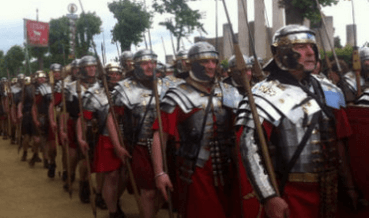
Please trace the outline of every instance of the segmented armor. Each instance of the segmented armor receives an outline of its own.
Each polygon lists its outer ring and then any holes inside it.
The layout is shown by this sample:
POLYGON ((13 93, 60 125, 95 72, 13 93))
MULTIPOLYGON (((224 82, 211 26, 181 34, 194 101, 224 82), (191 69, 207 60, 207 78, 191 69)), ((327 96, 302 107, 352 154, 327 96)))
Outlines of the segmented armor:
MULTIPOLYGON (((257 111, 261 121, 266 120, 274 126, 273 133, 270 140, 274 149, 270 152, 274 169, 278 177, 285 173, 285 169, 301 141, 305 133, 313 118, 314 114, 319 113, 319 122, 315 124, 314 128, 304 148, 295 164, 290 172, 303 173, 316 173, 320 175, 322 173, 336 170, 338 165, 336 146, 336 130, 333 118, 331 113, 323 110, 318 102, 319 101, 327 107, 338 109, 345 106, 344 96, 340 89, 331 83, 325 78, 313 74, 310 78, 309 90, 317 96, 318 101, 309 95, 299 86, 284 83, 281 83, 277 80, 265 80, 255 85, 252 90, 257 108, 257 111)), ((245 97, 241 102, 238 110, 236 124, 238 126, 244 126, 244 130, 241 138, 240 147, 243 161, 250 180, 259 199, 263 201, 267 198, 276 195, 275 191, 270 182, 265 168, 262 163, 258 147, 258 139, 256 135, 255 127, 249 105, 248 97, 245 97)))
MULTIPOLYGON (((189 182, 195 166, 203 167, 209 158, 212 157, 213 170, 214 175, 219 177, 223 182, 223 175, 231 159, 231 149, 234 145, 234 134, 232 126, 232 116, 237 107, 238 103, 242 97, 235 88, 227 84, 221 83, 216 84, 214 91, 214 95, 212 98, 212 111, 211 109, 205 117, 205 109, 208 103, 209 94, 197 90, 188 83, 184 83, 169 89, 161 102, 161 109, 165 112, 172 113, 177 106, 186 114, 198 109, 200 109, 189 116, 186 120, 178 124, 178 130, 180 137, 180 148, 178 152, 179 156, 185 159, 183 165, 180 169, 180 178, 189 182), (204 130, 202 134, 203 119, 206 119, 204 130)), ((215 179, 215 182, 219 180, 215 179)))
MULTIPOLYGON (((117 85, 114 89, 113 94, 113 99, 116 106, 125 108, 123 126, 125 137, 131 145, 140 144, 138 145, 148 146, 150 152, 151 145, 151 141, 153 134, 152 126, 157 116, 156 113, 155 100, 152 89, 144 85, 133 77, 130 77, 117 83, 117 85)), ((164 94, 176 81, 169 78, 165 78, 163 79, 158 79, 158 93, 161 99, 164 94)))

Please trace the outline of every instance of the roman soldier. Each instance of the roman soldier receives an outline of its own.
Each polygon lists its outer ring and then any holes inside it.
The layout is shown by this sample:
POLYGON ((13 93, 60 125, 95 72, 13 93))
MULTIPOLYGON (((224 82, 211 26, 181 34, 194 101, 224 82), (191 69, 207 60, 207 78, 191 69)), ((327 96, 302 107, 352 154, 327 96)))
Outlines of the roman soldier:
MULTIPOLYGON (((235 55, 233 55, 228 61, 229 71, 229 75, 231 75, 227 77, 222 81, 225 83, 233 86, 236 87, 241 95, 245 95, 246 92, 243 86, 242 81, 242 77, 241 73, 243 72, 238 71, 236 67, 237 67, 236 62, 235 55)), ((253 66, 252 59, 245 55, 243 55, 243 58, 246 64, 246 69, 243 73, 247 74, 248 79, 252 78, 252 70, 253 66)))
POLYGON ((133 76, 134 64, 133 57, 133 53, 130 51, 124 51, 121 56, 120 61, 121 66, 124 73, 124 78, 128 78, 132 76, 133 76))
MULTIPOLYGON (((36 78, 36 85, 35 89, 33 93, 34 97, 33 103, 31 111, 33 122, 35 127, 35 131, 33 135, 33 148, 34 154, 33 158, 29 162, 30 166, 34 166, 37 158, 39 149, 43 150, 44 161, 47 161, 47 152, 45 147, 46 145, 49 127, 48 116, 48 108, 50 103, 52 91, 46 75, 43 71, 38 71, 36 78)), ((44 166, 48 166, 48 165, 44 163, 44 166)))
MULTIPOLYGON (((218 81, 217 69, 218 59, 218 53, 213 46, 206 42, 198 42, 191 47, 188 53, 191 69, 185 83, 181 83, 167 91, 161 102, 161 114, 164 133, 163 137, 165 142, 170 138, 177 137, 181 143, 177 152, 179 164, 177 170, 179 177, 180 208, 179 213, 185 217, 240 217, 238 200, 239 193, 236 166, 232 160, 232 155, 235 144, 235 133, 233 129, 233 110, 236 110, 238 103, 241 99, 237 89, 230 85, 218 81)), ((154 133, 152 154, 156 186, 167 200, 166 187, 173 188, 168 174, 164 171, 158 130, 154 133)), ((157 121, 153 126, 156 131, 159 127, 157 121)))
MULTIPOLYGON (((359 50, 361 65, 360 80, 360 84, 361 86, 363 92, 367 89, 368 89, 369 75, 369 49, 368 47, 364 47, 359 50)), ((352 71, 348 71, 350 72, 343 72, 345 73, 343 77, 343 78, 348 84, 349 89, 350 89, 354 96, 357 96, 357 87, 356 76, 354 72, 352 71)), ((355 101, 355 99, 351 99, 351 102, 355 101)))
MULTIPOLYGON (((81 158, 78 151, 78 144, 76 134, 76 122, 78 118, 79 110, 78 104, 77 85, 77 77, 79 76, 80 68, 80 59, 72 60, 71 67, 71 73, 65 80, 64 94, 65 98, 66 106, 66 114, 60 117, 59 126, 59 131, 62 144, 66 153, 66 146, 68 146, 68 150, 69 160, 71 180, 71 185, 75 179, 75 173, 78 163, 81 158), (64 119, 67 121, 64 123, 64 119), (66 122, 66 124, 68 126, 64 126, 66 122)), ((67 191, 69 190, 67 179, 68 172, 63 170, 63 180, 65 183, 62 188, 67 191)), ((83 94, 85 90, 84 85, 81 94, 83 94)))
POLYGON ((178 78, 184 79, 188 77, 189 76, 190 64, 188 57, 188 50, 183 50, 185 49, 178 51, 176 55, 175 65, 174 76, 178 78))
MULTIPOLYGON (((81 152, 85 156, 81 165, 80 166, 80 185, 79 196, 82 203, 90 203, 90 195, 95 193, 90 193, 89 173, 88 168, 92 166, 87 166, 94 157, 94 151, 99 138, 99 127, 100 129, 100 133, 104 125, 105 118, 96 116, 93 118, 91 113, 86 113, 90 108, 88 107, 98 107, 98 111, 93 111, 99 114, 99 116, 103 116, 103 112, 107 109, 107 105, 102 103, 107 102, 107 99, 103 89, 100 85, 98 79, 98 73, 96 69, 97 62, 95 57, 87 55, 81 58, 79 65, 80 67, 80 78, 76 84, 76 91, 77 97, 83 99, 78 99, 80 105, 79 106, 79 111, 80 115, 76 122, 76 129, 77 139, 81 152), (99 124, 98 121, 103 122, 99 124), (96 96, 99 99, 95 99, 96 96), (83 128, 82 124, 85 124, 83 128), (82 95, 82 90, 84 91, 82 95), (80 107, 82 107, 83 112, 80 107)), ((102 197, 103 175, 98 173, 96 177, 97 184, 95 201, 96 205, 102 209, 108 209, 102 197)), ((93 165, 91 173, 96 171, 93 165)))
POLYGON ((338 173, 342 174, 343 182, 349 195, 355 201, 357 195, 350 174, 342 140, 350 135, 352 131, 346 122, 346 115, 343 110, 345 106, 344 96, 340 89, 324 78, 310 73, 315 69, 318 56, 318 51, 314 32, 306 27, 297 25, 288 25, 278 30, 274 35, 272 49, 273 58, 264 69, 270 73, 267 79, 255 85, 252 90, 259 118, 262 122, 262 126, 270 146, 271 159, 276 177, 279 181, 280 196, 272 184, 275 178, 268 174, 261 153, 259 138, 256 132, 256 126, 253 120, 248 98, 244 98, 240 103, 237 116, 236 125, 243 127, 240 142, 241 153, 246 171, 257 196, 264 207, 267 217, 335 217, 337 211, 336 207, 337 195, 338 173))
MULTIPOLYGON (((104 177, 104 182, 101 189, 102 192, 97 194, 97 199, 105 200, 107 204, 105 207, 107 207, 111 218, 117 218, 126 217, 121 208, 119 203, 119 199, 124 190, 125 184, 125 169, 121 160, 116 154, 107 129, 106 124, 107 117, 109 110, 109 106, 106 93, 104 87, 98 86, 94 86, 86 91, 83 98, 83 112, 88 132, 92 132, 89 136, 97 137, 95 142, 80 142, 81 148, 88 149, 93 157, 92 171, 105 176, 104 177)), ((114 87, 122 78, 122 71, 120 66, 116 63, 108 63, 105 67, 106 75, 102 75, 107 77, 108 87, 107 87, 111 93, 114 87)), ((98 200, 96 202, 98 206, 101 204, 98 200)), ((86 150, 82 152, 87 152, 86 150)))
MULTIPOLYGON (((118 83, 115 89, 113 98, 116 109, 123 118, 123 134, 129 149, 132 153, 132 169, 137 185, 140 190, 140 197, 143 207, 145 217, 154 217, 159 208, 160 203, 155 187, 153 170, 150 156, 151 152, 153 132, 151 128, 156 117, 156 111, 155 106, 156 102, 153 89, 153 73, 156 73, 157 56, 153 51, 144 49, 135 53, 134 58, 134 67, 133 76, 118 83)), ((118 139, 111 115, 109 115, 107 122, 108 129, 111 136, 113 145, 118 157, 123 160, 127 156, 126 151, 121 146, 118 139)), ((165 83, 163 79, 157 78, 157 88, 159 96, 171 86, 172 82, 169 80, 165 83)))
MULTIPOLYGON (((55 161, 57 153, 57 145, 59 142, 55 141, 59 138, 57 134, 58 133, 57 129, 58 123, 57 123, 61 109, 61 82, 62 76, 61 78, 62 64, 55 63, 50 66, 50 70, 49 74, 52 74, 53 81, 49 81, 53 87, 51 87, 52 91, 48 108, 49 126, 47 142, 48 150, 47 148, 49 164, 47 175, 50 178, 55 178, 55 173, 56 165, 55 161)), ((65 164, 63 164, 64 172, 66 168, 65 164)))

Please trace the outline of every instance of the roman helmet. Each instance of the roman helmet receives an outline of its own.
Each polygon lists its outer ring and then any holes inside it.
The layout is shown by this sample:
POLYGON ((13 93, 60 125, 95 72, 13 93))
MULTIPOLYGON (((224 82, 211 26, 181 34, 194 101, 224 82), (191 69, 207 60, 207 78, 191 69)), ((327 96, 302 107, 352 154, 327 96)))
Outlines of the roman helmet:
POLYGON ((108 73, 112 72, 116 72, 121 75, 122 75, 122 69, 120 65, 118 63, 114 62, 110 62, 105 65, 105 70, 107 74, 107 79, 109 83, 110 81, 110 74, 108 73))
POLYGON ((96 71, 94 76, 88 76, 87 72, 85 67, 90 66, 96 66, 97 64, 96 58, 92 56, 88 55, 81 57, 79 64, 81 79, 86 81, 89 77, 93 77, 94 81, 94 83, 97 76, 98 76, 96 71))
POLYGON ((11 85, 12 85, 16 84, 18 79, 15 77, 11 79, 11 85))
POLYGON ((133 59, 134 59, 134 74, 137 79, 142 80, 151 80, 152 78, 152 76, 148 76, 144 74, 144 70, 140 67, 141 62, 146 61, 152 61, 157 62, 157 54, 156 54, 152 51, 147 49, 143 49, 136 52, 133 59))
POLYGON ((188 57, 191 64, 191 70, 189 74, 191 78, 199 82, 211 82, 213 79, 208 76, 205 72, 205 67, 200 64, 199 61, 204 60, 211 59, 215 59, 218 61, 219 56, 217 51, 216 50, 212 45, 207 42, 196 42, 190 49, 188 53, 188 57))
MULTIPOLYGON (((229 72, 229 74, 237 84, 237 85, 241 86, 242 84, 242 77, 241 73, 237 68, 236 59, 234 54, 233 57, 232 55, 228 61, 229 72)), ((247 70, 248 69, 252 69, 253 65, 252 59, 247 56, 248 55, 243 55, 244 62, 245 62, 247 70)))
POLYGON ((280 69, 288 71, 299 70, 303 69, 302 65, 298 63, 300 56, 298 52, 293 49, 293 45, 299 43, 309 43, 314 45, 313 49, 315 53, 316 60, 318 60, 318 54, 319 56, 318 48, 316 43, 315 32, 304 26, 298 25, 287 25, 277 30, 273 37, 272 46, 271 44, 271 49, 273 56, 275 62, 280 69))
POLYGON ((21 73, 17 75, 17 78, 18 82, 19 82, 25 78, 25 75, 22 73, 21 73))
POLYGON ((122 69, 126 72, 131 71, 134 69, 133 54, 131 51, 125 51, 123 52, 122 53, 122 54, 120 58, 120 61, 122 69), (131 64, 128 64, 129 63, 131 64))
POLYGON ((176 77, 177 76, 184 73, 189 71, 190 69, 190 62, 188 58, 188 50, 179 50, 176 55, 175 65, 175 69, 174 73, 176 77), (185 65, 184 63, 185 61, 185 65))
POLYGON ((30 85, 31 83, 31 77, 28 76, 24 78, 24 84, 26 85, 30 85))

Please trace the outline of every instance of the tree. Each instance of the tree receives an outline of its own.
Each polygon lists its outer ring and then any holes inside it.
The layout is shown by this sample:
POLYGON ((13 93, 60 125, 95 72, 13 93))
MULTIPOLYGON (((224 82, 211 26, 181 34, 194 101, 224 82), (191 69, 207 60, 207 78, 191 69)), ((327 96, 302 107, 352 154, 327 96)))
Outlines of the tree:
MULTIPOLYGON (((25 59, 25 53, 22 47, 18 45, 14 45, 8 50, 4 58, 5 66, 6 69, 8 69, 11 75, 16 75, 20 73, 25 73, 24 70, 23 64, 22 63, 25 59)), ((5 72, 0 72, 1 74, 1 76, 6 76, 7 73, 5 72)))
POLYGON ((152 16, 150 13, 146 12, 142 3, 132 2, 128 0, 119 0, 108 3, 108 8, 114 15, 114 17, 118 20, 114 27, 111 31, 112 35, 112 43, 120 42, 121 51, 130 50, 132 44, 138 45, 138 43, 143 41, 142 36, 145 30, 149 28, 151 24, 150 20, 152 16))
POLYGON ((89 51, 90 48, 94 48, 92 46, 93 35, 100 34, 101 30, 102 20, 97 16, 95 12, 92 13, 90 12, 86 13, 82 13, 76 23, 77 32, 76 35, 76 53, 77 57, 80 57, 91 54, 89 51))
POLYGON ((52 19, 49 24, 50 24, 49 41, 50 58, 50 62, 52 62, 47 65, 48 68, 52 63, 57 63, 64 64, 66 58, 69 53, 69 49, 70 45, 69 44, 69 19, 65 16, 56 19, 52 19))
MULTIPOLYGON (((309 19, 312 23, 316 23, 320 21, 321 19, 319 10, 317 9, 316 2, 315 0, 279 0, 280 5, 285 8, 286 18, 286 24, 301 24, 303 23, 303 19, 305 18, 309 19)), ((324 6, 330 6, 335 5, 337 4, 339 0, 318 0, 321 5, 324 6)))
POLYGON ((339 36, 335 36, 337 37, 334 37, 334 47, 337 48, 343 48, 343 46, 341 44, 341 40, 339 36))
POLYGON ((195 30, 199 30, 206 33, 202 23, 198 22, 202 18, 202 14, 197 10, 192 10, 187 4, 186 0, 153 0, 153 7, 155 11, 161 14, 168 13, 174 15, 170 18, 168 18, 164 21, 159 23, 159 24, 164 26, 173 34, 177 41, 177 45, 176 50, 178 51, 180 46, 180 42, 181 38, 189 36, 195 30), (161 1, 161 3, 158 2, 161 1))

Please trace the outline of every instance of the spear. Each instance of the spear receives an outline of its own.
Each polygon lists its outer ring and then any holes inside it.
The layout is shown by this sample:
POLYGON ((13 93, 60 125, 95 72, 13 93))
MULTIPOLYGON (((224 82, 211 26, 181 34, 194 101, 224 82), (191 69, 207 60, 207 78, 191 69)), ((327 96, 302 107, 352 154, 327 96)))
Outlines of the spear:
MULTIPOLYGON (((258 57, 255 49, 255 45, 254 40, 248 20, 248 16, 244 0, 240 1, 242 2, 243 11, 245 16, 247 28, 248 28, 248 33, 252 46, 251 46, 254 59, 254 68, 256 72, 257 75, 255 76, 259 77, 263 77, 264 75, 262 68, 258 60, 258 57)), ((233 37, 234 45, 235 43, 236 37, 234 36, 233 37)), ((232 35, 234 35, 233 31, 231 27, 232 35)), ((229 22, 230 26, 231 26, 231 24, 230 20, 229 22)), ((226 11, 226 7, 225 5, 225 9, 226 11)), ((243 61, 244 63, 244 58, 243 61)), ((240 48, 239 49, 240 51, 240 48)))
MULTIPOLYGON (((66 76, 65 68, 63 68, 62 75, 62 96, 63 110, 61 118, 62 116, 63 128, 62 130, 65 134, 66 132, 67 121, 66 117, 67 115, 66 106, 66 102, 64 89, 65 85, 65 81, 64 80, 66 76)), ((66 150, 67 172, 67 176, 68 192, 71 199, 72 197, 71 176, 71 170, 69 156, 69 145, 68 140, 67 142, 64 146, 66 150)), ((64 143, 63 141, 62 143, 64 143)))
MULTIPOLYGON (((97 214, 96 211, 95 198, 95 194, 94 194, 92 182, 91 178, 91 174, 90 159, 88 151, 87 153, 86 151, 85 156, 87 168, 88 178, 90 193, 90 202, 92 209, 94 217, 96 218, 97 214)), ((81 84, 80 77, 79 79, 78 77, 76 86, 77 90, 79 107, 80 115, 79 114, 82 133, 82 140, 86 141, 85 129, 86 127, 85 120, 83 114, 82 100, 81 93, 81 84)))
MULTIPOLYGON (((96 47, 94 41, 92 41, 95 54, 97 61, 98 70, 103 73, 103 84, 107 97, 110 110, 116 131, 120 129, 117 120, 115 112, 113 108, 113 104, 110 91, 109 90, 107 80, 106 78, 107 74, 102 64, 98 55, 97 56, 96 47)), ((130 179, 131 184, 133 188, 135 200, 136 200, 138 208, 139 208, 139 214, 141 218, 145 217, 144 216, 143 208, 139 197, 139 194, 133 174, 130 161, 126 158, 125 160, 125 164, 127 167, 130 179)), ((119 141, 123 148, 127 150, 122 136, 121 131, 117 131, 117 136, 118 134, 119 141)))
MULTIPOLYGON (((169 172, 168 171, 168 169, 166 155, 164 144, 163 131, 163 129, 161 115, 159 103, 160 103, 158 91, 157 81, 156 74, 156 70, 157 69, 153 68, 153 91, 155 99, 157 117, 159 128, 159 135, 163 162, 163 168, 165 173, 169 172)), ((167 189, 168 202, 169 212, 169 218, 173 218, 174 216, 172 212, 173 209, 172 204, 172 200, 171 193, 169 189, 167 189)), ((150 40, 150 46, 152 52, 152 44, 150 40)), ((154 60, 152 60, 152 63, 154 63, 154 60)))
MULTIPOLYGON (((92 39, 92 45, 97 60, 98 66, 99 71, 103 73, 103 82, 104 88, 107 96, 109 107, 110 105, 110 110, 114 123, 116 129, 118 130, 120 129, 117 121, 115 112, 113 109, 113 105, 111 96, 108 88, 108 84, 106 78, 106 72, 102 64, 98 55, 97 54, 96 47, 93 37, 92 39)), ((144 212, 140 199, 138 191, 131 167, 131 164, 127 158, 125 160, 125 164, 127 167, 130 179, 131 184, 134 192, 134 196, 137 203, 137 205, 139 209, 139 217, 144 218, 144 212)), ((120 131, 117 131, 117 136, 118 134, 119 141, 123 148, 127 150, 125 146, 124 141, 122 135, 120 131)), ((79 2, 81 6, 82 12, 83 10, 84 12, 83 7, 81 0, 79 0, 79 2)), ((95 216, 96 214, 96 209, 95 211, 95 216)), ((82 109, 82 105, 81 103, 81 107, 82 109)), ((144 37, 145 39, 145 34, 144 37)))
POLYGON ((356 77, 357 95, 358 98, 362 93, 361 86, 360 82, 361 64, 358 47, 357 44, 357 38, 355 26, 355 20, 354 9, 354 5, 353 0, 351 1, 352 5, 352 9, 353 25, 354 43, 352 58, 353 62, 353 70, 355 71, 356 77))
MULTIPOLYGON (((263 158, 265 161, 266 168, 272 184, 278 196, 280 196, 273 167, 270 157, 268 149, 263 132, 260 122, 253 96, 248 78, 247 78, 246 74, 242 73, 242 78, 243 86, 246 92, 249 102, 250 109, 253 117, 254 123, 257 131, 260 146, 263 158)), ((226 5, 225 0, 222 0, 227 18, 228 22, 230 25, 235 54, 237 69, 241 72, 245 71, 246 65, 244 59, 237 40, 232 28, 231 22, 229 16, 226 5)), ((258 62, 256 58, 256 62, 258 62)))
POLYGON ((323 26, 324 26, 325 33, 326 35, 331 49, 337 66, 337 68, 339 72, 342 72, 342 70, 339 63, 335 50, 332 44, 331 43, 329 35, 326 24, 323 13, 322 13, 320 4, 319 4, 318 0, 316 0, 316 4, 318 9, 320 13, 321 18, 323 26))

